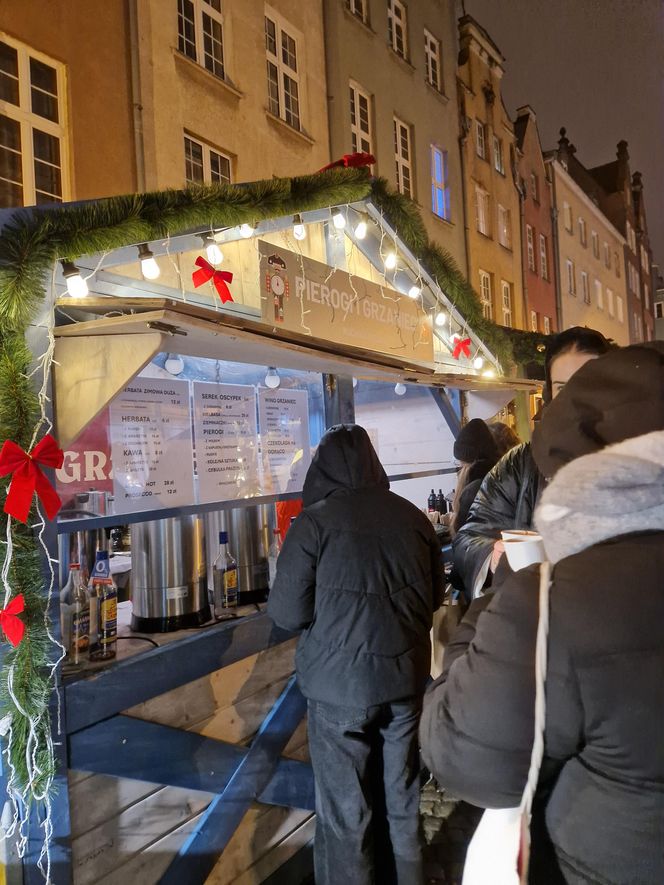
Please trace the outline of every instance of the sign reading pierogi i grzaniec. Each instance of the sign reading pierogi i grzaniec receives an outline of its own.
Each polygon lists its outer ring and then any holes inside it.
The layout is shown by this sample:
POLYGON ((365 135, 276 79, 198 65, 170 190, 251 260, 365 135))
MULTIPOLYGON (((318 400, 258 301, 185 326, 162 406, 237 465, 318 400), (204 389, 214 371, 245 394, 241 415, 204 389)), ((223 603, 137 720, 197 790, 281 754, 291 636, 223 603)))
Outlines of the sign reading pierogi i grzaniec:
POLYGON ((420 303, 392 289, 287 250, 259 240, 261 284, 261 314, 263 321, 278 328, 310 335, 317 338, 424 362, 433 361, 433 343, 430 317, 422 310, 420 303))

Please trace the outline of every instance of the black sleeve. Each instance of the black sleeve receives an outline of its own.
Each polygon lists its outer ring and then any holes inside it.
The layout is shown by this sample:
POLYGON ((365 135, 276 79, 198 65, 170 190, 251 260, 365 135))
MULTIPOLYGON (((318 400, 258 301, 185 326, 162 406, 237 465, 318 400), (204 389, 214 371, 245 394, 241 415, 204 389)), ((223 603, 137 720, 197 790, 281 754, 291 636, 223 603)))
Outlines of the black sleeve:
POLYGON ((276 576, 268 598, 268 614, 277 625, 285 629, 293 631, 305 629, 312 621, 314 616, 316 571, 319 547, 318 532, 314 521, 304 511, 289 528, 278 558, 276 576))

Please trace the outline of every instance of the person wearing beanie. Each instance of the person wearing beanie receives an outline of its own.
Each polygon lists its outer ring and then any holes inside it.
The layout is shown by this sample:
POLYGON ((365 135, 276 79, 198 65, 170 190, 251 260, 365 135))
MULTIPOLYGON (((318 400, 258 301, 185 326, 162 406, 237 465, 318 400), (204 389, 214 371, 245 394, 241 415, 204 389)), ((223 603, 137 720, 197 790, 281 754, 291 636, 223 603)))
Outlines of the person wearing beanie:
POLYGON ((544 412, 532 440, 535 463, 548 482, 535 511, 534 524, 541 535, 552 570, 547 609, 539 612, 539 566, 509 574, 496 590, 473 603, 445 659, 445 671, 425 699, 420 735, 424 760, 443 788, 484 809, 518 807, 528 777, 535 726, 535 659, 539 617, 548 612, 547 661, 544 688, 544 752, 531 820, 530 885, 595 885, 660 885, 664 880, 664 576, 664 342, 650 342, 613 351, 582 366, 544 412))

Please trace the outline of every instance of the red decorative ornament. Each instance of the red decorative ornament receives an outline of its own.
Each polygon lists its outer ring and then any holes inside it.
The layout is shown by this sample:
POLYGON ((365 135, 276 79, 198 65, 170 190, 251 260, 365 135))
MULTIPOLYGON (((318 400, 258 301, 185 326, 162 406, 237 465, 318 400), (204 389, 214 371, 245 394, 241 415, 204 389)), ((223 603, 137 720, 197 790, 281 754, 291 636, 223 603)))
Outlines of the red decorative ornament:
POLYGON ((64 459, 64 453, 53 436, 47 433, 28 454, 10 439, 5 441, 0 452, 0 476, 13 474, 4 506, 4 512, 25 523, 27 519, 33 496, 35 492, 44 507, 47 517, 53 519, 61 507, 61 500, 40 466, 55 468, 61 467, 64 459))
POLYGON ((227 284, 233 281, 233 273, 228 271, 217 270, 205 259, 201 256, 196 258, 195 265, 200 269, 192 272, 192 281, 195 288, 199 287, 211 280, 221 300, 222 304, 235 301, 234 300, 227 284))
POLYGON ((365 167, 373 164, 377 161, 372 154, 364 152, 356 152, 351 154, 346 154, 341 158, 323 167, 319 172, 326 171, 333 168, 346 167, 344 168, 355 167, 365 167))
POLYGON ((24 611, 24 597, 22 593, 14 597, 4 609, 0 610, 0 626, 6 637, 12 646, 16 647, 21 641, 25 632, 25 624, 17 615, 24 611))
POLYGON ((470 358, 470 347, 472 342, 470 338, 461 339, 456 337, 452 356, 458 360, 462 353, 465 358, 470 358))

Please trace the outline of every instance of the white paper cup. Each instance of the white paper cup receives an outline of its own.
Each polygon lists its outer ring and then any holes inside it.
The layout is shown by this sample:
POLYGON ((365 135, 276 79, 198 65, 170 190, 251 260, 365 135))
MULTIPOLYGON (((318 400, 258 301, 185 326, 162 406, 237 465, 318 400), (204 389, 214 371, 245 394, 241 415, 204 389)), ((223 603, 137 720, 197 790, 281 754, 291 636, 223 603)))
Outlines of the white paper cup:
POLYGON ((507 530, 501 531, 501 536, 503 540, 509 539, 512 540, 526 540, 539 539, 540 537, 538 532, 531 530, 518 530, 507 530))
POLYGON ((544 561, 546 557, 543 542, 541 537, 535 533, 531 533, 527 536, 515 537, 505 537, 507 533, 503 533, 503 541, 508 562, 513 571, 517 571, 535 563, 540 563, 544 561))

